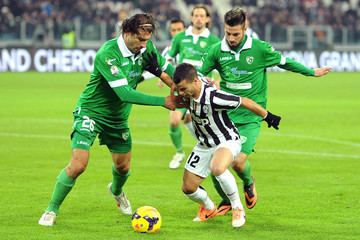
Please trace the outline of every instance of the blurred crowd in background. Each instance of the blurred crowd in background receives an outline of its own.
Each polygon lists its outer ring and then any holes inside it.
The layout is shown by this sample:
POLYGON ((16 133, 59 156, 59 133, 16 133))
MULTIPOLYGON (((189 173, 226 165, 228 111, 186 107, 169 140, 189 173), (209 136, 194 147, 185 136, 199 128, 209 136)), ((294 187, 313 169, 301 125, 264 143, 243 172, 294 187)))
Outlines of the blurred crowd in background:
POLYGON ((179 0, 175 1, 165 0, 104 1, 84 0, 0 0, 0 41, 9 41, 20 39, 51 45, 52 41, 60 40, 63 35, 76 30, 76 38, 82 40, 105 40, 118 35, 122 20, 136 13, 143 12, 153 13, 159 26, 155 37, 157 41, 167 41, 171 38, 167 30, 168 21, 174 18, 181 18, 190 25, 190 11, 192 6, 199 3, 208 5, 211 12, 211 30, 220 37, 223 33, 223 13, 233 6, 240 6, 247 10, 252 29, 257 32, 261 39, 266 39, 266 26, 271 26, 271 39, 265 40, 282 41, 289 26, 329 26, 334 34, 333 39, 340 42, 344 39, 343 33, 346 28, 346 41, 352 43, 360 43, 360 0, 228 0, 222 0, 220 4, 215 0, 179 0))

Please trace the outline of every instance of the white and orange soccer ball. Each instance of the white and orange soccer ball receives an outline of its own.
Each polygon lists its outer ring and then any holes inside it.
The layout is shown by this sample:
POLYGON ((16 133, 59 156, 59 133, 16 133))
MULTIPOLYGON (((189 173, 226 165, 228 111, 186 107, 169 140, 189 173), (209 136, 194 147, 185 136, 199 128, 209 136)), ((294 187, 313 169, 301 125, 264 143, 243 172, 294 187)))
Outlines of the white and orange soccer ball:
POLYGON ((149 206, 142 206, 144 207, 139 207, 134 213, 132 217, 132 226, 134 230, 135 231, 141 233, 156 233, 160 231, 161 223, 162 223, 161 216, 157 209, 153 207, 149 206))

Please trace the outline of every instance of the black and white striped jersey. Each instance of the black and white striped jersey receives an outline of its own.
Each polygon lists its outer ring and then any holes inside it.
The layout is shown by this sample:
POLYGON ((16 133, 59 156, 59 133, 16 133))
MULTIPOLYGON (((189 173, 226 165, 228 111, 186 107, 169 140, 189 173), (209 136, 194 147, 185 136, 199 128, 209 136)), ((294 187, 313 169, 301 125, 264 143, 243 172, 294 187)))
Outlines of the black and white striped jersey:
POLYGON ((209 85, 206 80, 199 77, 202 83, 201 93, 198 99, 190 98, 190 111, 195 132, 200 145, 208 147, 214 147, 226 141, 240 139, 239 134, 234 124, 227 115, 227 110, 239 107, 241 103, 241 97, 219 90, 214 87, 209 85))

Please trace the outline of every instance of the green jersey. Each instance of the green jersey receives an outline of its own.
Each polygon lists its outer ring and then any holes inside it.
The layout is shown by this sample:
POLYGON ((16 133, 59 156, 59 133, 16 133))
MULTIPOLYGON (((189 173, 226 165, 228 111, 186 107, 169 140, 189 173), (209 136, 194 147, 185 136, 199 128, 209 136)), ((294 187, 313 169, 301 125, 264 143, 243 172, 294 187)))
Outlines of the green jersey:
POLYGON ((171 45, 168 55, 173 58, 177 55, 180 57, 178 63, 187 63, 192 64, 195 68, 200 68, 202 64, 202 59, 203 55, 207 52, 211 45, 220 41, 218 37, 210 33, 210 31, 206 28, 201 34, 197 35, 193 34, 192 29, 192 25, 185 30, 187 31, 179 33, 173 38, 171 45))
POLYGON ((150 39, 148 42, 146 48, 141 49, 140 53, 136 55, 129 50, 125 44, 122 35, 118 38, 110 40, 104 43, 97 53, 95 58, 93 71, 91 75, 90 80, 77 102, 76 111, 80 111, 90 117, 107 125, 118 128, 128 128, 127 122, 130 112, 132 103, 146 105, 164 105, 165 97, 156 97, 141 93, 135 90, 138 84, 142 80, 141 78, 144 68, 149 61, 147 56, 154 51, 157 55, 158 62, 164 72, 166 72, 172 77, 173 69, 158 52, 150 39))
MULTIPOLYGON (((313 75, 314 71, 294 61, 283 56, 268 43, 260 40, 245 36, 237 52, 232 50, 227 43, 225 37, 221 42, 214 45, 210 48, 208 53, 204 57, 202 68, 199 70, 202 74, 206 75, 214 69, 218 71, 221 77, 220 86, 222 90, 236 95, 250 98, 265 108, 267 100, 267 81, 266 68, 278 65, 283 68, 306 75, 313 75)), ((239 108, 228 112, 231 119, 237 124, 241 124, 262 121, 261 117, 244 108, 239 108)))

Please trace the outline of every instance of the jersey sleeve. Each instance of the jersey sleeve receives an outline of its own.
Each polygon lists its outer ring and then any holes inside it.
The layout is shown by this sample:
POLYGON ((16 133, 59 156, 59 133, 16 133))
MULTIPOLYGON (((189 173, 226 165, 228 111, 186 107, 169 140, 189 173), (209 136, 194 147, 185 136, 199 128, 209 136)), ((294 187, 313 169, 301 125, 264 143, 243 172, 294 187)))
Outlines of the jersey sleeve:
POLYGON ((212 92, 210 96, 211 100, 210 99, 213 108, 216 110, 225 110, 234 109, 238 108, 241 104, 241 97, 231 94, 221 90, 216 90, 212 92))
POLYGON ((286 58, 286 63, 283 65, 278 65, 278 67, 279 67, 286 70, 294 72, 299 73, 306 76, 314 76, 314 69, 309 68, 294 60, 290 58, 286 58))
POLYGON ((102 55, 98 54, 95 59, 94 67, 97 69, 120 99, 120 100, 124 102, 142 105, 146 105, 163 106, 165 103, 165 98, 161 97, 153 96, 142 93, 135 90, 128 85, 128 81, 119 64, 115 57, 112 58, 111 56, 106 58, 102 55))
POLYGON ((265 68, 270 67, 278 65, 282 65, 286 63, 286 58, 279 52, 274 49, 269 43, 262 41, 264 54, 265 68))
POLYGON ((207 76, 210 72, 216 68, 215 47, 211 47, 208 52, 203 54, 202 61, 203 63, 199 71, 202 75, 207 76))

